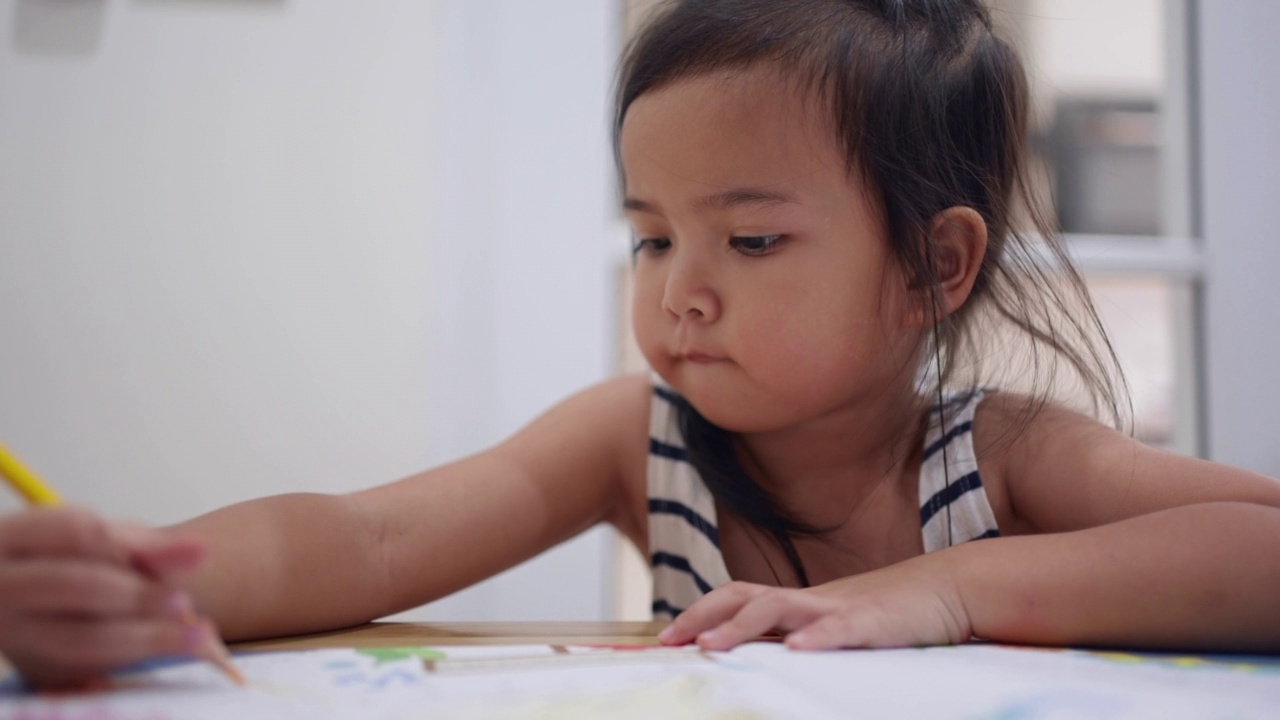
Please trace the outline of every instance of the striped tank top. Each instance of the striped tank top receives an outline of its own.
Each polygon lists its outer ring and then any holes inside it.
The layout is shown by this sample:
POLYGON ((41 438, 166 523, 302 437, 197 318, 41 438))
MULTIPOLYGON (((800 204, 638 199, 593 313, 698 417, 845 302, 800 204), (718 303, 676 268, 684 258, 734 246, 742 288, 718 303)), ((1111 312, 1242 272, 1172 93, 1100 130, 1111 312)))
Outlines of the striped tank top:
MULTIPOLYGON (((655 620, 671 619, 716 587, 728 583, 731 579, 720 551, 714 497, 687 458, 674 404, 680 398, 668 387, 655 381, 650 418, 650 441, 647 474, 649 556, 653 577, 652 611, 655 620)), ((932 408, 925 440, 919 479, 920 521, 925 553, 968 541, 998 536, 999 531, 979 474, 972 441, 973 416, 984 393, 980 391, 960 395, 932 408)))

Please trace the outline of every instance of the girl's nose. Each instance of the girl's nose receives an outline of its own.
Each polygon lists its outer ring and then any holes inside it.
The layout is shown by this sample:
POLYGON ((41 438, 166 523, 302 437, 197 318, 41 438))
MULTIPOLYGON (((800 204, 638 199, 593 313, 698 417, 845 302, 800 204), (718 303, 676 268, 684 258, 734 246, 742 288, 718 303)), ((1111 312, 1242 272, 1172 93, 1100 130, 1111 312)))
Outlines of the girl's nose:
POLYGON ((700 322, 711 322, 719 317, 721 310, 720 298, 713 288, 710 275, 703 260, 677 251, 670 264, 663 295, 663 308, 677 319, 687 319, 700 322))

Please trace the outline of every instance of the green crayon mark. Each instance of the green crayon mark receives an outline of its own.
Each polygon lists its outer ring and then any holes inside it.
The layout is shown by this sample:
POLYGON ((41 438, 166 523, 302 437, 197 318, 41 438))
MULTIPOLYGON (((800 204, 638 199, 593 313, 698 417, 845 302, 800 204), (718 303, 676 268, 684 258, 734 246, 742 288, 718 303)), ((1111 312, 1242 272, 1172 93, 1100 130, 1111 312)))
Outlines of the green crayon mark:
POLYGON ((438 649, 419 647, 401 647, 397 648, 357 648, 356 652, 374 659, 376 665, 414 658, 427 661, 442 660, 446 658, 446 654, 438 649))

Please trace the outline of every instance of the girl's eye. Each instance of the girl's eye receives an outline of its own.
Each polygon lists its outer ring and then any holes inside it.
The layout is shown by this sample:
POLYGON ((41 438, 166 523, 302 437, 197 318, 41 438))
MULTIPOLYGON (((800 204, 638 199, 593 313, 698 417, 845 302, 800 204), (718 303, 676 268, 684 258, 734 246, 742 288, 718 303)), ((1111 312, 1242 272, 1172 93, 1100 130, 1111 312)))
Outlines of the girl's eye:
POLYGON ((661 237, 656 238, 645 238, 636 240, 633 245, 632 254, 634 256, 646 251, 653 253, 659 253, 670 248, 671 242, 669 238, 661 237))
POLYGON ((745 255, 755 256, 767 254, 775 249, 784 236, 780 235, 766 235, 768 236, 734 237, 730 239, 730 246, 735 250, 745 255))

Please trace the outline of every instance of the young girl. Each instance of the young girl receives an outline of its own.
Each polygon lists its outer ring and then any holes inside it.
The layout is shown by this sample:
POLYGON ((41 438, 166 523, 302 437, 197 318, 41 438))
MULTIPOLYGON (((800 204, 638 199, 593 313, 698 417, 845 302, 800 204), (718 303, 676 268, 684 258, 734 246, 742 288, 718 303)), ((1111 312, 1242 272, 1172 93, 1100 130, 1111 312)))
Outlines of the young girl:
POLYGON ((602 521, 613 523, 653 559, 655 617, 676 617, 660 639, 721 650, 776 629, 794 649, 962 643, 975 636, 1004 642, 1255 650, 1280 648, 1280 484, 1256 474, 1153 450, 1081 414, 1047 403, 1042 382, 1028 396, 979 388, 985 365, 1067 366, 1103 409, 1116 407, 1109 348, 1093 335, 1097 316, 1068 297, 1082 286, 1048 229, 1039 225, 1047 255, 1018 233, 1013 216, 1033 207, 1022 178, 1027 96, 1020 64, 976 0, 685 0, 659 14, 628 51, 619 84, 616 138, 626 209, 635 229, 634 332, 655 375, 618 378, 572 396, 498 447, 388 485, 344 496, 286 495, 240 504, 165 530, 126 527, 77 511, 33 511, 0 519, 0 648, 32 682, 61 684, 151 656, 201 648, 217 626, 229 640, 298 633, 362 623, 445 595, 498 572, 602 521), (1016 353, 994 335, 1002 322, 1030 340, 1016 353))

